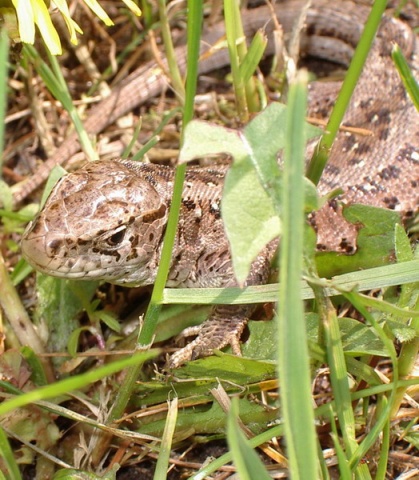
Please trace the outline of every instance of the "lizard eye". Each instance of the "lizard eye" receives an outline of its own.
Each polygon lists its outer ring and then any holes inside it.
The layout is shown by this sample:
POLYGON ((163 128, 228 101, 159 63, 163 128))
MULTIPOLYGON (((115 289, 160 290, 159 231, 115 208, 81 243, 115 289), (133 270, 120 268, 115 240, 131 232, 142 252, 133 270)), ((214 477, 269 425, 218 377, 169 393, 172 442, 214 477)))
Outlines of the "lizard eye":
POLYGON ((116 246, 120 244, 123 240, 126 232, 126 228, 125 227, 123 228, 112 235, 107 239, 107 243, 111 246, 116 246))

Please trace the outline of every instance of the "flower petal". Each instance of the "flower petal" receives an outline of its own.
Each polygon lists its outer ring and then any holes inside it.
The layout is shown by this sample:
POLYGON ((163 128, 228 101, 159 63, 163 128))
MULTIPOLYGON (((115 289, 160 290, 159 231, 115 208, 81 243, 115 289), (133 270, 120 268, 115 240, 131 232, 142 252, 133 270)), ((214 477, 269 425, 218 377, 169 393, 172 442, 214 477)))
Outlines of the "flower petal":
POLYGON ((53 24, 48 10, 43 0, 30 0, 33 10, 35 23, 38 27, 42 36, 47 47, 53 55, 60 55, 62 52, 61 44, 59 36, 53 24))
POLYGON ((77 45, 78 41, 77 39, 76 32, 82 34, 83 32, 79 26, 71 17, 66 0, 54 0, 54 4, 60 12, 63 17, 65 21, 70 34, 70 39, 71 43, 77 45))
POLYGON ((131 0, 122 0, 126 5, 135 15, 140 16, 142 15, 142 13, 139 7, 131 0))
POLYGON ((15 7, 17 15, 19 27, 19 34, 22 41, 26 43, 33 44, 35 36, 35 31, 34 14, 30 0, 12 0, 13 6, 15 7))
POLYGON ((96 0, 84 0, 84 1, 89 8, 108 26, 114 25, 114 24, 107 14, 99 4, 96 0))

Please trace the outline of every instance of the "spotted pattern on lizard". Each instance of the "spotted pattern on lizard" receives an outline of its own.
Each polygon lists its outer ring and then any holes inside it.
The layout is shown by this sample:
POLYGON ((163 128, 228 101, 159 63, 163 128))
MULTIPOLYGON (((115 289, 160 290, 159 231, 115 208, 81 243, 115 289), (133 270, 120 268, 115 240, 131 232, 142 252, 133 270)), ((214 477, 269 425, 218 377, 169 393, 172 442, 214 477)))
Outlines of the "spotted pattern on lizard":
MULTIPOLYGON (((140 286, 154 283, 157 271, 173 189, 174 173, 172 168, 150 164, 139 164, 132 162, 103 161, 89 163, 79 170, 62 178, 54 188, 40 215, 28 229, 22 240, 22 250, 26 258, 41 272, 71 279, 102 279, 115 284, 140 286)), ((225 233, 220 211, 223 182, 227 166, 191 167, 187 172, 183 190, 180 218, 172 254, 172 262, 167 281, 168 287, 224 287, 236 285, 232 265, 230 248, 225 233)), ((171 365, 175 366, 187 359, 209 354, 216 349, 231 343, 238 352, 238 339, 254 307, 250 306, 219 306, 214 308, 197 339, 171 358, 171 365)), ((270 261, 276 242, 272 242, 254 261, 246 285, 267 283, 270 261)))

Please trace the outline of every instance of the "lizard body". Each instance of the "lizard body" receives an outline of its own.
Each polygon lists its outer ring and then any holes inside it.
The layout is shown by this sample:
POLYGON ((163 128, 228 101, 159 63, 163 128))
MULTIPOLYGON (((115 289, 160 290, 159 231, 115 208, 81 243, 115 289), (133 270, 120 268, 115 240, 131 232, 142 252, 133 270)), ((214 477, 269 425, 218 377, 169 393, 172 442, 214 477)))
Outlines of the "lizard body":
MULTIPOLYGON (((130 162, 94 162, 63 178, 52 192, 43 210, 23 237, 22 248, 25 256, 36 268, 47 273, 68 278, 97 278, 115 283, 144 285, 154 283, 173 185, 173 170, 153 165, 135 165, 130 162)), ((418 70, 416 36, 408 26, 391 18, 385 18, 345 119, 348 124, 371 129, 374 136, 361 138, 343 132, 334 146, 329 163, 319 187, 322 194, 336 187, 343 188, 343 201, 364 203, 398 210, 405 217, 412 217, 418 208, 419 158, 419 124, 418 115, 406 94, 389 57, 391 40, 397 37, 416 74, 418 70)), ((232 268, 230 249, 224 231, 219 209, 226 166, 189 168, 184 188, 182 208, 168 281, 168 286, 232 286, 236 284, 232 268)), ((329 49, 335 62, 347 63, 369 10, 349 1, 334 5, 324 0, 318 0, 309 12, 306 29, 314 42, 307 42, 306 49, 311 53, 330 58, 329 49), (327 48, 322 47, 327 37, 327 48)), ((172 358, 172 367, 230 343, 237 348, 237 340, 254 308, 247 306, 220 306, 214 308, 210 317, 202 326, 197 338, 172 358)), ((319 248, 352 252, 356 241, 356 228, 343 222, 339 205, 334 202, 315 214, 313 223, 318 233, 319 248)), ((335 97, 336 85, 323 86, 318 83, 311 88, 310 113, 323 115, 335 97)), ((255 259, 246 285, 263 284, 267 280, 269 265, 275 246, 274 241, 255 259)), ((288 2, 281 6, 281 18, 288 30, 300 2, 288 2)), ((248 25, 258 16, 254 14, 247 19, 248 25)), ((106 110, 113 119, 117 114, 106 110)))
MULTIPOLYGON (((40 217, 27 230, 22 240, 22 250, 26 258, 41 272, 71 279, 101 279, 115 284, 140 286, 154 283, 158 266, 173 188, 174 172, 172 168, 150 164, 139 164, 128 161, 89 162, 72 174, 63 177, 53 189, 40 217)), ((168 287, 224 287, 237 285, 234 276, 229 245, 221 217, 220 205, 226 164, 212 167, 192 167, 188 169, 184 184, 180 216, 167 283, 168 287)), ((199 336, 171 359, 171 366, 175 366, 193 357, 210 354, 213 350, 231 343, 238 352, 237 341, 254 307, 248 306, 216 306, 203 326, 199 336)), ((277 243, 272 241, 258 256, 253 263, 246 285, 267 283, 270 261, 277 243)))

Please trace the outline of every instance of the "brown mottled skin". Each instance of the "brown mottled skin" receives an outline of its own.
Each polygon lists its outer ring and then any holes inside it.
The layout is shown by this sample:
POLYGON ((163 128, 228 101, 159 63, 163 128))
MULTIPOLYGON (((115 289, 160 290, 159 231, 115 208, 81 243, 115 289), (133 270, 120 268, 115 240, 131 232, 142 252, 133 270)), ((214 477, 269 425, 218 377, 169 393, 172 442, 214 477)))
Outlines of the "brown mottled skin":
MULTIPOLYGON (((173 186, 173 172, 170 168, 147 164, 137 165, 130 162, 107 161, 90 163, 78 171, 61 179, 51 194, 43 210, 26 231, 22 241, 22 249, 26 258, 39 270, 52 275, 68 278, 102 279, 113 283, 143 285, 153 283, 156 274, 173 186)), ((320 193, 326 193, 338 187, 344 191, 339 200, 349 203, 356 202, 398 210, 404 218, 414 217, 418 208, 419 158, 419 118, 399 79, 389 56, 393 41, 397 40, 412 67, 414 75, 418 75, 417 38, 408 25, 389 17, 385 17, 345 118, 345 124, 371 130, 373 135, 365 137, 341 132, 332 150, 329 163, 319 186, 320 193)), ((167 286, 182 287, 232 286, 236 284, 232 268, 230 249, 224 230, 219 209, 226 166, 190 167, 184 187, 181 214, 167 286)), ((302 46, 308 54, 328 59, 347 65, 368 14, 368 8, 347 1, 337 2, 317 0, 309 10, 302 46)), ((230 344, 238 351, 238 340, 253 310, 251 306, 218 306, 201 326, 197 338, 171 358, 171 365, 176 366, 189 359, 210 354, 212 350, 230 344)), ((356 248, 356 227, 348 224, 342 219, 340 203, 334 200, 312 216, 311 220, 318 234, 318 249, 351 252, 356 248)), ((317 82, 310 87, 310 115, 325 116, 335 97, 338 85, 317 82)), ((274 241, 255 260, 246 284, 262 284, 267 281, 270 261, 275 247, 274 241)), ((110 121, 128 109, 126 104, 122 109, 116 102, 118 98, 125 100, 123 88, 93 110, 86 124, 92 130, 93 120, 102 107, 110 121)), ((302 4, 290 1, 276 7, 285 31, 289 30, 302 4)), ((269 18, 268 10, 262 7, 243 17, 247 27, 260 26, 269 18)), ((126 82, 135 89, 151 78, 141 69, 126 82)), ((60 147, 67 157, 77 149, 77 141, 73 137, 60 147)), ((201 66, 202 73, 226 64, 223 56, 217 56, 212 65, 201 66)), ((212 42, 221 36, 215 27, 211 33, 212 42)), ((16 189, 16 201, 21 199, 23 190, 16 189)), ((147 83, 148 94, 156 94, 159 87, 153 90, 147 83)), ((57 163, 58 153, 48 164, 57 163)), ((136 105, 145 100, 141 96, 136 105)))

